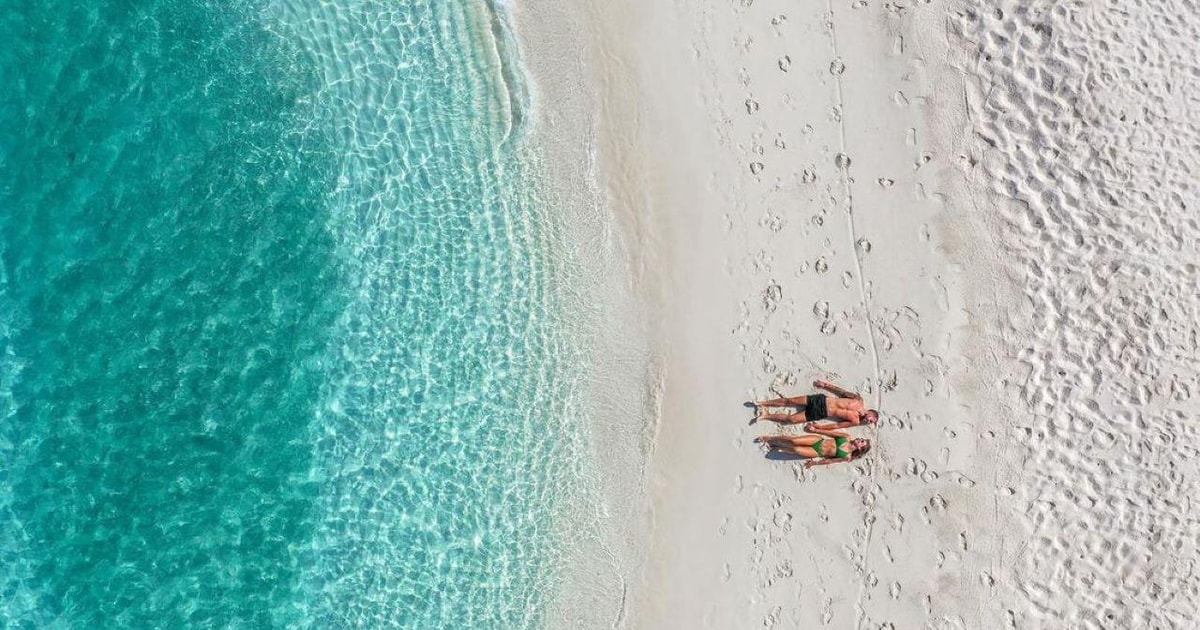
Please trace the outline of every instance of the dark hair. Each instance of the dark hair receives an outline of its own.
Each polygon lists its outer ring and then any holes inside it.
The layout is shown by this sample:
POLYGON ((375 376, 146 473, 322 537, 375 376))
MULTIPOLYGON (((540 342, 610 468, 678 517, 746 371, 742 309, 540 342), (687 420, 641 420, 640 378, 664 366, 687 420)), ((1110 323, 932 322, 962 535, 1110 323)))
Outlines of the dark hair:
POLYGON ((856 447, 854 453, 850 456, 850 461, 853 461, 863 456, 869 452, 871 448, 871 445, 868 440, 867 443, 860 447, 856 447))

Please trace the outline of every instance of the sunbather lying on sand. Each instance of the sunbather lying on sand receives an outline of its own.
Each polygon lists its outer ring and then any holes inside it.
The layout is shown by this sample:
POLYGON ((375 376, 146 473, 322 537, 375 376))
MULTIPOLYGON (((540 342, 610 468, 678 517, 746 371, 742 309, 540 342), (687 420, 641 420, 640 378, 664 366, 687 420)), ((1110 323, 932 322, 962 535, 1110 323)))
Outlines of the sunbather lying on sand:
POLYGON ((760 413, 757 418, 774 421, 790 423, 813 422, 828 418, 837 420, 837 424, 827 425, 827 429, 838 429, 874 423, 878 421, 878 411, 871 409, 867 409, 860 395, 823 380, 815 380, 813 386, 830 391, 835 397, 818 394, 808 396, 786 397, 752 402, 757 410, 767 407, 794 407, 804 409, 800 413, 760 413))
POLYGON ((806 468, 822 465, 853 461, 870 451, 870 441, 865 439, 851 439, 848 433, 838 430, 822 429, 810 423, 804 426, 808 434, 796 435, 775 435, 758 437, 755 441, 769 445, 771 449, 809 459, 804 464, 806 468))

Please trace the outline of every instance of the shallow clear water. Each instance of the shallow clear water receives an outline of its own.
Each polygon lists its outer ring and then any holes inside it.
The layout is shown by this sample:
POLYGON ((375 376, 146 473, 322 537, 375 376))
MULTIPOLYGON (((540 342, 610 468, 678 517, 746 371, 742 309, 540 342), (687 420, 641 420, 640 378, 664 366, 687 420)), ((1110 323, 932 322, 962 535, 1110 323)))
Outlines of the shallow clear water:
POLYGON ((10 627, 304 627, 521 628, 540 624, 557 563, 553 523, 578 474, 563 437, 562 411, 576 389, 555 281, 556 225, 537 192, 520 139, 523 91, 495 14, 481 1, 349 2, 336 7, 316 0, 123 3, 13 0, 0 15, 0 77, 9 88, 0 96, 0 618, 10 627))

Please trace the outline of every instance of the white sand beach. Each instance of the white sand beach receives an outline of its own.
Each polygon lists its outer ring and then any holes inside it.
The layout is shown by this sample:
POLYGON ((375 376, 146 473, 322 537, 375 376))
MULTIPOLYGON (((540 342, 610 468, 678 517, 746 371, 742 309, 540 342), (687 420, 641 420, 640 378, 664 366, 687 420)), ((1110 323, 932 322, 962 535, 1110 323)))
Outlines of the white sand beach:
POLYGON ((646 383, 641 394, 612 394, 603 412, 647 431, 609 430, 601 448, 618 448, 604 508, 628 527, 605 552, 613 567, 593 575, 610 609, 558 616, 589 627, 668 628, 1186 628, 1198 611, 1200 581, 1194 578, 1200 520, 1190 507, 1196 484, 1200 374, 1200 231, 1197 188, 1200 15, 1193 3, 946 2, 939 0, 881 0, 550 3, 537 0, 514 6, 538 91, 541 134, 587 164, 563 168, 581 183, 577 204, 601 252, 615 260, 603 282, 623 296, 597 335, 618 338, 612 364, 646 383), (863 461, 806 470, 797 462, 768 460, 752 438, 778 429, 752 420, 743 400, 809 392, 814 378, 827 378, 858 390, 884 414, 878 427, 856 430, 875 444, 863 461))

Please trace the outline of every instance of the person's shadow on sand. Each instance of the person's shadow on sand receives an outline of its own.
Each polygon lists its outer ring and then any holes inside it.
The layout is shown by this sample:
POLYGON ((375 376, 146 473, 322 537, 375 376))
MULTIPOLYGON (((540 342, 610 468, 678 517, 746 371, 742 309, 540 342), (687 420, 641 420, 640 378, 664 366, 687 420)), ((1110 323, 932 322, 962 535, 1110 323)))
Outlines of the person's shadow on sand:
MULTIPOLYGON (((766 459, 778 461, 801 461, 806 459, 793 453, 789 453, 773 449, 769 449, 765 455, 766 459)), ((743 407, 752 409, 754 412, 748 423, 750 425, 754 425, 761 419, 758 414, 758 406, 752 401, 743 402, 743 407)))
POLYGON ((752 415, 747 425, 753 425, 757 423, 759 419, 758 406, 752 401, 745 401, 742 406, 751 409, 752 415))

